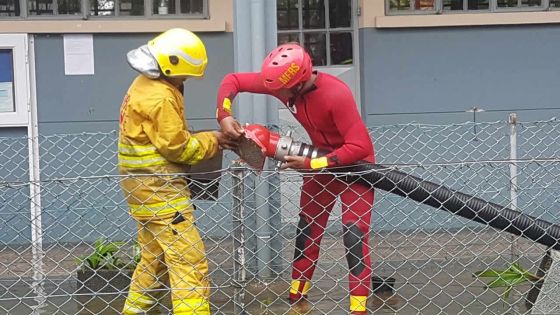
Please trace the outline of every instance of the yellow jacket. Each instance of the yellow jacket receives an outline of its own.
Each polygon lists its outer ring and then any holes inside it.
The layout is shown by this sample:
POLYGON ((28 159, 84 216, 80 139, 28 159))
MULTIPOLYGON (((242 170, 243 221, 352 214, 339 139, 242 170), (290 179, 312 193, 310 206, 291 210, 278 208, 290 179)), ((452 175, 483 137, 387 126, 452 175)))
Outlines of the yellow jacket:
POLYGON ((120 129, 118 149, 118 166, 120 175, 135 175, 121 178, 120 184, 125 194, 132 217, 143 220, 156 220, 168 218, 179 212, 191 211, 193 209, 190 198, 190 194, 185 177, 171 174, 183 173, 188 170, 188 165, 193 165, 203 160, 212 158, 219 150, 217 139, 211 132, 189 133, 187 124, 184 118, 184 97, 178 89, 164 80, 153 80, 141 75, 134 80, 125 97, 120 112, 120 129), (163 174, 163 176, 148 176, 151 174, 163 174))

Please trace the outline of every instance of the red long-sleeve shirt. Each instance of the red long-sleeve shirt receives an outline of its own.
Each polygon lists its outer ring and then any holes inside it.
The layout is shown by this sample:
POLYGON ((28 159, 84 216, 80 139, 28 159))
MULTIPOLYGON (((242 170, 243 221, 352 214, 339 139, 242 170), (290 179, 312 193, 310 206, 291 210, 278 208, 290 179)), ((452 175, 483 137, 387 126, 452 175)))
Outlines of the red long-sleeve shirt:
POLYGON ((375 162, 374 148, 366 128, 357 110, 353 95, 347 85, 334 76, 324 73, 318 72, 313 88, 291 100, 282 97, 276 92, 265 87, 260 73, 234 73, 226 75, 218 89, 217 110, 217 116, 218 122, 231 115, 231 104, 236 95, 241 92, 248 92, 271 95, 277 98, 290 109, 296 119, 307 131, 314 146, 331 151, 327 156, 328 166, 348 165, 364 159, 369 162, 375 162))

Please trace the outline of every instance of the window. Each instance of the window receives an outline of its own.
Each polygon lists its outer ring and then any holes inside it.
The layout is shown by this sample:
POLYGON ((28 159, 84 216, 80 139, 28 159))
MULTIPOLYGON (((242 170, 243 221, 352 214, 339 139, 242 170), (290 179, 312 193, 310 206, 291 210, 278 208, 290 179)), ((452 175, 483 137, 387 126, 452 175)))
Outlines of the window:
POLYGON ((560 8, 560 0, 469 0, 386 0, 386 6, 389 14, 428 14, 451 13, 470 11, 479 12, 510 12, 513 10, 538 11, 557 8, 560 8))
POLYGON ((25 57, 26 55, 26 43, 27 39, 26 35, 18 34, 12 34, 8 35, 4 34, 0 34, 0 126, 26 126, 28 121, 28 114, 27 110, 28 98, 28 80, 29 80, 25 57))
POLYGON ((28 3, 28 16, 47 15, 74 15, 81 16, 81 0, 29 0, 28 3))
POLYGON ((15 112, 14 83, 13 51, 13 49, 0 49, 0 113, 10 113, 15 112))
POLYGON ((435 0, 389 0, 390 11, 424 11, 428 10, 433 11, 435 10, 435 0))
POLYGON ((89 15, 94 16, 144 16, 144 0, 90 0, 90 4, 89 15))
POLYGON ((278 43, 298 42, 305 47, 312 57, 314 65, 319 66, 352 64, 353 52, 352 0, 277 0, 278 43))
POLYGON ((179 14, 203 14, 203 7, 201 1, 193 0, 157 0, 153 0, 153 14, 156 15, 179 14))
POLYGON ((17 16, 27 18, 31 18, 35 16, 77 16, 75 18, 105 16, 141 16, 158 17, 169 16, 194 17, 203 18, 208 16, 208 0, 84 0, 0 0, 0 18, 6 17, 17 16), (27 12, 23 12, 19 9, 27 6, 27 12), (148 11, 144 8, 152 8, 148 11))
POLYGON ((443 11, 456 11, 477 10, 489 10, 490 6, 489 5, 489 0, 443 0, 443 11))
POLYGON ((0 0, 0 17, 9 16, 19 16, 20 14, 20 4, 18 0, 0 0))
POLYGON ((542 4, 542 0, 497 0, 497 4, 498 8, 514 8, 533 7, 540 7, 542 4))

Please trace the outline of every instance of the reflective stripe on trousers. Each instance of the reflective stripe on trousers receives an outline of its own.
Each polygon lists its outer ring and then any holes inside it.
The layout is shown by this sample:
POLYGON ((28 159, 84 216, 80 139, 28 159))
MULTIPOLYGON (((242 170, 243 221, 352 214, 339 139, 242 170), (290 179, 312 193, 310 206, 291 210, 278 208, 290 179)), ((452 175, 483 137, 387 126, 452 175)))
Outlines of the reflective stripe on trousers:
POLYGON ((180 198, 167 202, 162 202, 151 204, 143 204, 139 205, 129 204, 130 211, 133 216, 137 216, 150 217, 159 215, 163 217, 176 212, 182 212, 192 206, 191 200, 188 198, 180 198))

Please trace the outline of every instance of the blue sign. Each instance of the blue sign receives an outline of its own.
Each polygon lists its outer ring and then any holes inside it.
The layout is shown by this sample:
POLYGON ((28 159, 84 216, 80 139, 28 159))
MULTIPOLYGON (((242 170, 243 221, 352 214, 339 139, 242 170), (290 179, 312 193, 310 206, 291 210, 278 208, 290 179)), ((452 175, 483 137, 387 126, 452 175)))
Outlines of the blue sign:
POLYGON ((0 52, 0 113, 9 112, 15 112, 14 101, 14 86, 13 81, 14 77, 13 72, 13 50, 1 49, 0 52))
POLYGON ((13 51, 11 50, 4 49, 0 49, 0 82, 13 82, 13 51))

